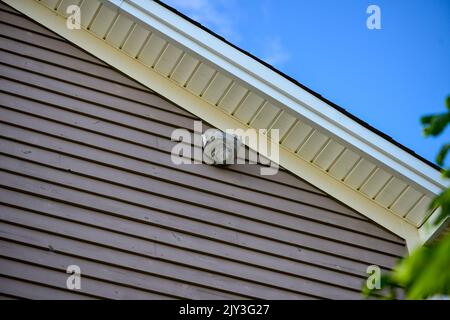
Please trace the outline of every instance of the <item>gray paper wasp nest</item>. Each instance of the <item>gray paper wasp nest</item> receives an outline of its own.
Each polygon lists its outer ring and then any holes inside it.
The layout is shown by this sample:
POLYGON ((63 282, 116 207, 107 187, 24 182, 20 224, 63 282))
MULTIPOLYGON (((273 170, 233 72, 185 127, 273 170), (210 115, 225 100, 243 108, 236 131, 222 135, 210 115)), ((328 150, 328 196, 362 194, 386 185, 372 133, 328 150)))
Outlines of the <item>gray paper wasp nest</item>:
POLYGON ((202 135, 203 151, 203 159, 207 164, 216 165, 222 165, 231 164, 235 163, 237 152, 237 148, 241 147, 240 139, 234 135, 228 134, 219 130, 215 129, 209 129, 202 135))

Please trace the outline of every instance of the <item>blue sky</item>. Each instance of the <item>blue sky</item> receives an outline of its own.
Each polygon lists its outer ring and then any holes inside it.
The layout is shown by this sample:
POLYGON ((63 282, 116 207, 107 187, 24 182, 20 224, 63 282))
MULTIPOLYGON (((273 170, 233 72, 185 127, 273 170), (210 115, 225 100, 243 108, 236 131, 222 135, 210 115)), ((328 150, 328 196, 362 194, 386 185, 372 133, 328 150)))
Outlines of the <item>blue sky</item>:
POLYGON ((440 146, 449 139, 448 130, 445 137, 435 139, 423 137, 419 119, 422 114, 444 111, 444 98, 450 94, 450 0, 294 0, 162 0, 168 4, 223 36, 236 45, 264 60, 393 138, 433 162, 440 146), (366 27, 367 7, 372 4, 378 5, 381 10, 381 30, 370 30, 366 27))

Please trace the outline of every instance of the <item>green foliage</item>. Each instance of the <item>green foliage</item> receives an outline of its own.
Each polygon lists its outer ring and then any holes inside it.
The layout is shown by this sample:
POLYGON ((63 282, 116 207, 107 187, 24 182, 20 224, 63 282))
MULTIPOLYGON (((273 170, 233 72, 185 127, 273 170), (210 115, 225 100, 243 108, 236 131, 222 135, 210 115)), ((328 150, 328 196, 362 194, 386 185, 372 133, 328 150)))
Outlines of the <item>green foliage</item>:
MULTIPOLYGON (((425 299, 430 297, 443 295, 450 296, 450 233, 445 235, 440 239, 429 245, 418 248, 410 255, 402 259, 390 274, 383 274, 381 278, 381 291, 368 289, 364 285, 363 294, 367 296, 375 296, 387 299, 393 299, 397 297, 396 293, 400 287, 408 299, 425 299)), ((444 132, 445 128, 450 124, 450 95, 446 100, 446 104, 447 112, 433 115, 428 115, 421 118, 424 129, 425 136, 437 136, 444 132)), ((450 215, 450 188, 447 188, 431 202, 430 211, 440 207, 441 212, 433 224, 438 225, 450 215)), ((446 143, 441 149, 436 160, 439 165, 443 166, 446 158, 450 150, 450 143, 446 143)), ((443 178, 450 179, 450 169, 442 169, 443 178)))
MULTIPOLYGON (((450 95, 446 100, 446 107, 447 111, 443 113, 431 115, 426 115, 421 118, 421 122, 424 127, 424 132, 425 136, 437 136, 443 132, 443 131, 450 122, 450 95)), ((442 165, 442 161, 440 164, 438 160, 438 164, 442 165)))
POLYGON ((449 145, 448 143, 444 145, 439 152, 437 157, 436 160, 438 164, 442 166, 447 155, 449 150, 450 150, 450 143, 449 145))
MULTIPOLYGON (((446 106, 447 112, 433 115, 428 115, 421 118, 421 121, 424 126, 424 132, 425 136, 437 136, 441 134, 450 123, 450 96, 448 96, 446 100, 446 106)), ((430 211, 438 207, 441 207, 441 213, 435 222, 437 224, 444 220, 450 213, 450 189, 446 189, 437 197, 431 202, 430 211)), ((445 143, 441 148, 437 156, 436 161, 440 166, 444 165, 446 157, 450 150, 450 143, 445 143)), ((443 177, 448 179, 450 176, 450 170, 442 169, 443 177)))
POLYGON ((447 234, 443 239, 426 247, 424 246, 418 249, 409 256, 403 259, 397 266, 391 275, 391 283, 403 288, 408 299, 424 299, 438 295, 450 295, 450 234, 447 234))
MULTIPOLYGON (((450 210, 450 188, 445 189, 441 194, 434 198, 431 204, 430 205, 430 210, 440 207, 441 211, 439 215, 434 222, 436 226, 449 216, 450 210)), ((450 269, 450 264, 449 267, 450 269)))

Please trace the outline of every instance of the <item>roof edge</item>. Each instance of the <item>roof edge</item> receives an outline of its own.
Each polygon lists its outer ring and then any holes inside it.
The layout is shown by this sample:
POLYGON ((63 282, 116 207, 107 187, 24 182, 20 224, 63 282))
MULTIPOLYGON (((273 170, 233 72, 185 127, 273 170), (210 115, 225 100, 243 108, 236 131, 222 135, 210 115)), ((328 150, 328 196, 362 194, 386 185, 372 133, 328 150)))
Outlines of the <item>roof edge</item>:
POLYGON ((255 57, 233 45, 221 37, 160 1, 130 0, 106 0, 111 4, 117 6, 123 11, 151 27, 156 28, 177 43, 214 64, 219 68, 246 83, 279 104, 327 131, 340 140, 346 142, 386 167, 392 169, 432 195, 440 193, 449 183, 442 178, 439 167, 424 159, 407 151, 389 137, 374 129, 368 129, 365 123, 311 90, 302 85, 255 57))
POLYGON ((176 14, 187 20, 191 23, 237 50, 258 62, 294 84, 298 86, 334 108, 373 132, 387 140, 433 168, 441 172, 443 168, 437 164, 425 158, 418 154, 410 148, 400 143, 390 136, 369 124, 369 123, 359 118, 348 111, 344 108, 324 97, 322 95, 303 84, 294 78, 290 76, 251 53, 239 47, 223 37, 179 11, 160 0, 152 0, 176 14))

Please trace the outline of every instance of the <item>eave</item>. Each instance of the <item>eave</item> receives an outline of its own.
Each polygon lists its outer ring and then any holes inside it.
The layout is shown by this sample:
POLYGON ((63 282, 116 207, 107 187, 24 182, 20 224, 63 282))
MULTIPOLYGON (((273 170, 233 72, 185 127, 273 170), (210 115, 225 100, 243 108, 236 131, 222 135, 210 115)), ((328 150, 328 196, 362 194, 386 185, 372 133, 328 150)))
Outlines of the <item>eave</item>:
POLYGON ((315 95, 282 76, 268 67, 156 2, 136 0, 83 1, 75 0, 4 0, 8 4, 170 100, 222 130, 230 128, 279 128, 281 133, 280 156, 279 164, 359 212, 406 240, 410 249, 433 237, 442 228, 424 229, 430 215, 427 211, 428 202, 446 186, 438 170, 343 113, 315 95), (65 9, 67 4, 81 4, 83 29, 71 30, 66 28, 65 9), (240 95, 242 99, 230 99, 240 95))

